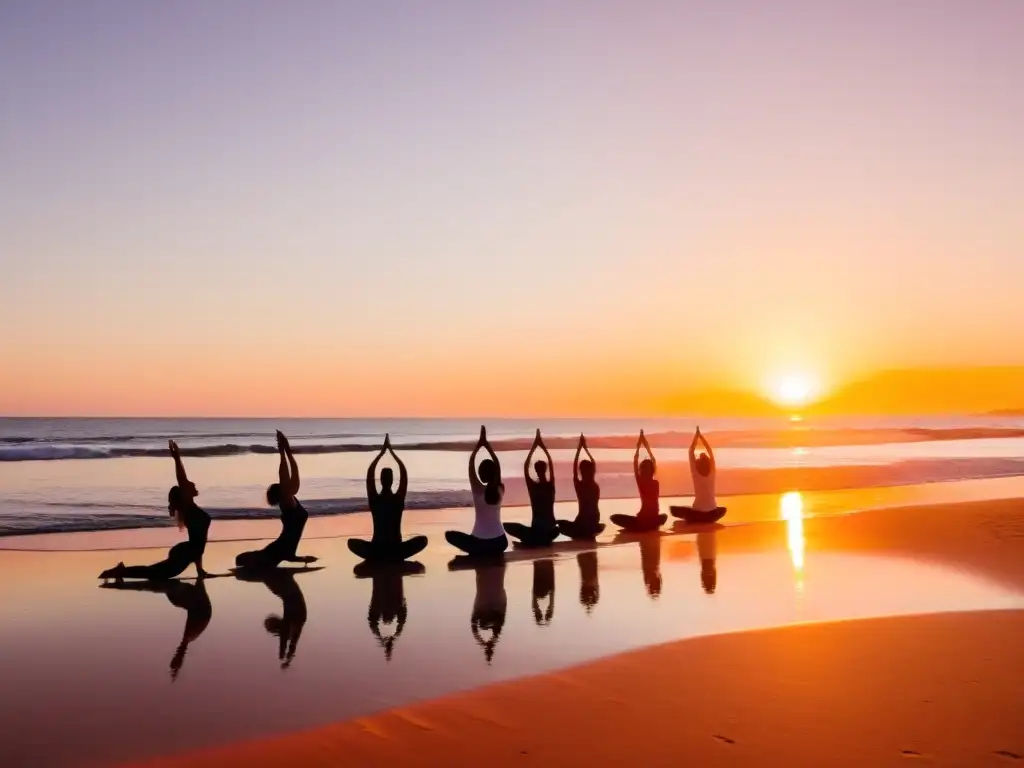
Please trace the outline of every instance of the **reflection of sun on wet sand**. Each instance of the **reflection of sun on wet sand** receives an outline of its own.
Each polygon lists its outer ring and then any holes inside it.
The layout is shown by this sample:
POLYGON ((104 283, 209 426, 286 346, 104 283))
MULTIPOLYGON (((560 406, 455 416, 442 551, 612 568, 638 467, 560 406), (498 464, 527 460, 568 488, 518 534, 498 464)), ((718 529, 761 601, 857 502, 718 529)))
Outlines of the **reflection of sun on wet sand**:
POLYGON ((792 560, 796 583, 796 587, 799 592, 803 591, 804 583, 803 579, 805 548, 803 520, 804 511, 802 495, 798 492, 788 492, 781 497, 780 504, 782 518, 786 521, 787 531, 787 545, 792 560))

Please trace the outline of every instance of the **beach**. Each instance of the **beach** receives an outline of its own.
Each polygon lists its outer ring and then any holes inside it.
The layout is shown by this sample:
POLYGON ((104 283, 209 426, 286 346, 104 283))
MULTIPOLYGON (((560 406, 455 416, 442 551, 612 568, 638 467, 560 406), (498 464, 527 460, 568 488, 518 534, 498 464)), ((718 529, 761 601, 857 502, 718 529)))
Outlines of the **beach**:
MULTIPOLYGON (((9 618, 0 639, 0 687, 20 693, 4 702, 3 765, 183 765, 476 764, 483 749, 494 763, 614 762, 666 765, 683 758, 703 764, 889 764, 912 758, 947 765, 982 765, 1024 752, 1020 739, 1022 670, 1017 655, 1024 588, 1024 492, 1010 478, 890 489, 772 494, 741 499, 724 526, 627 538, 607 530, 594 547, 562 541, 549 551, 510 550, 503 566, 451 567, 456 552, 442 540, 445 527, 469 528, 471 513, 463 508, 419 513, 406 527, 431 537, 420 570, 363 573, 344 541, 369 529, 365 514, 314 518, 301 551, 321 558, 315 567, 256 583, 227 576, 204 581, 204 594, 171 594, 100 587, 96 574, 116 561, 149 562, 162 557, 166 529, 13 537, 19 549, 0 550, 0 587, 9 618), (880 491, 893 493, 892 504, 873 509, 880 491), (938 504, 935 499, 973 497, 984 499, 938 504)), ((267 539, 277 534, 274 520, 221 521, 227 539, 267 539)), ((206 569, 224 574, 249 540, 211 542, 206 569)), ((509 508, 505 519, 528 519, 528 509, 509 508)))

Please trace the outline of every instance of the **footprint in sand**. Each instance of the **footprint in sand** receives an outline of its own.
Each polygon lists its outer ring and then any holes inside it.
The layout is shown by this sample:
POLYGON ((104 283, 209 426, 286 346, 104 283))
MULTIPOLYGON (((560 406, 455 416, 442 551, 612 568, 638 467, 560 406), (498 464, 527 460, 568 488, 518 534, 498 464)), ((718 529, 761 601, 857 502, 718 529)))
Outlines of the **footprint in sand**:
POLYGON ((730 744, 731 745, 736 744, 735 740, 725 736, 719 735, 713 735, 715 739, 726 744, 730 744))
POLYGON ((916 751, 912 750, 902 750, 901 755, 906 758, 922 758, 923 756, 922 754, 916 751))
POLYGON ((998 750, 993 752, 994 755, 1002 757, 1011 760, 1020 760, 1024 759, 1024 756, 1010 751, 1002 750, 998 750))

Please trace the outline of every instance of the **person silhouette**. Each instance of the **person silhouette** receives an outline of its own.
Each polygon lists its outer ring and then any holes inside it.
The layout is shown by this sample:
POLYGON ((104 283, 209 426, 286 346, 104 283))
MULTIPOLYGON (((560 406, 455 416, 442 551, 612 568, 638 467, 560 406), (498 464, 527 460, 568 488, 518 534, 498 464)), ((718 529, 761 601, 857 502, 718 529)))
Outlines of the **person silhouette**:
POLYGON ((698 427, 689 449, 689 464, 694 490, 694 501, 691 507, 673 505, 670 509, 672 515, 689 523, 715 523, 726 514, 726 508, 718 506, 715 494, 716 472, 716 464, 713 452, 709 443, 698 427), (705 450, 697 455, 698 444, 705 450))
POLYGON ((578 553, 576 557, 581 579, 579 599, 588 616, 599 601, 600 593, 598 562, 597 550, 578 553))
POLYGON ((428 540, 426 536, 420 535, 414 536, 403 542, 401 530, 402 519, 408 487, 408 473, 405 465, 395 452, 390 442, 390 438, 387 434, 382 448, 367 470, 366 482, 367 496, 373 524, 373 534, 370 541, 352 538, 348 540, 348 547, 357 556, 367 561, 382 562, 395 562, 405 560, 416 555, 427 546, 428 540), (399 467, 399 482, 397 491, 392 490, 394 478, 392 470, 386 467, 380 473, 381 489, 377 489, 377 465, 388 451, 399 467))
POLYGON ((403 632, 408 618, 407 602, 404 593, 404 578, 409 575, 422 575, 425 571, 424 566, 417 562, 386 562, 378 563, 364 562, 355 567, 354 572, 357 578, 372 578, 371 596, 367 616, 367 622, 371 633, 384 651, 386 661, 390 662, 396 642, 403 632), (393 626, 392 630, 388 633, 387 628, 393 626))
POLYGON ((503 527, 506 533, 528 547, 542 547, 549 546, 559 534, 554 515, 555 491, 555 482, 552 458, 543 441, 540 429, 538 429, 533 444, 524 461, 524 476, 531 504, 532 518, 530 527, 517 523, 505 523, 503 527), (530 474, 530 459, 539 448, 544 453, 546 460, 539 460, 533 465, 537 475, 536 481, 530 474))
POLYGON ((170 673, 172 681, 176 680, 183 666, 186 654, 190 644, 196 641, 204 632, 212 619, 212 605, 206 589, 205 578, 201 576, 193 583, 177 580, 120 582, 116 583, 103 583, 101 587, 121 590, 142 591, 163 594, 173 606, 186 611, 186 621, 182 636, 170 663, 170 673))
POLYGON ((279 481, 267 487, 266 498, 268 505, 279 507, 282 527, 279 537, 262 549, 240 553, 235 560, 236 567, 251 569, 268 569, 277 567, 281 562, 296 562, 308 564, 317 561, 316 556, 298 556, 297 551, 309 515, 296 497, 300 487, 300 479, 298 467, 288 440, 280 430, 276 434, 279 457, 279 481))
POLYGON ((447 531, 444 536, 451 545, 470 555, 477 556, 500 556, 508 547, 508 540, 501 522, 501 506, 505 489, 501 479, 501 470, 498 458, 487 440, 485 427, 481 425, 480 438, 469 458, 469 478, 475 510, 475 520, 472 534, 455 531, 447 531), (485 449, 490 457, 483 460, 477 470, 476 459, 480 449, 485 449))
POLYGON ((193 501, 199 492, 195 485, 188 479, 177 444, 172 439, 169 443, 170 453, 174 461, 177 484, 168 491, 168 507, 170 516, 174 517, 180 530, 187 530, 188 540, 172 546, 166 559, 151 565, 127 566, 121 561, 114 567, 101 572, 99 578, 120 581, 124 579, 141 579, 155 581, 172 579, 178 576, 194 563, 199 577, 208 575, 203 567, 202 560, 207 542, 210 520, 210 516, 193 501))
POLYGON ((652 450, 642 429, 641 430, 634 457, 634 474, 637 484, 641 501, 641 509, 637 515, 616 514, 609 517, 612 522, 627 531, 634 532, 645 532, 657 529, 667 521, 667 515, 660 514, 660 484, 656 478, 657 466, 652 450), (646 450, 648 457, 641 462, 639 458, 641 446, 646 450))
POLYGON ((717 569, 716 565, 717 555, 717 530, 697 532, 697 547, 701 565, 701 585, 706 594, 711 595, 715 593, 717 585, 717 569))
POLYGON ((545 626, 550 625, 553 618, 555 603, 555 572, 554 561, 550 559, 533 560, 532 609, 535 621, 538 626, 545 626), (546 609, 542 610, 541 603, 547 599, 546 609))
POLYGON ((600 487, 596 481, 596 463, 586 443, 585 436, 581 434, 574 460, 573 472, 574 484, 578 502, 578 513, 574 521, 557 520, 559 532, 569 538, 576 540, 593 540, 604 531, 605 525, 600 522, 599 502, 600 498, 600 487), (588 458, 581 461, 581 455, 585 451, 588 458))
POLYGON ((278 658, 281 663, 281 669, 288 669, 294 660, 301 635, 308 618, 308 612, 303 593, 295 578, 297 574, 314 572, 323 569, 320 567, 313 568, 291 569, 269 568, 256 571, 249 569, 240 569, 234 572, 239 580, 255 583, 261 583, 282 602, 281 615, 272 614, 267 616, 263 624, 267 633, 278 638, 278 658))

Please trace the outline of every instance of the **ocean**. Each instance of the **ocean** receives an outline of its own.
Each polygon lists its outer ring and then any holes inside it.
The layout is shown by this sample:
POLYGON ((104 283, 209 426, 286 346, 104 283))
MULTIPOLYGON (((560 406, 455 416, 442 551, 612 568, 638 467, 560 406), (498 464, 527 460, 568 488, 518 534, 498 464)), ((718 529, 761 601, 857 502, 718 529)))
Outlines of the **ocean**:
POLYGON ((365 511, 365 471, 387 432, 411 472, 408 512, 468 505, 467 458, 483 422, 501 458, 509 505, 525 503, 522 466, 536 427, 541 429, 553 455, 560 499, 572 498, 571 465, 578 434, 585 433, 596 457, 603 498, 630 497, 634 491, 630 464, 638 430, 643 426, 656 451, 664 496, 689 494, 684 456, 697 423, 711 440, 721 472, 718 491, 725 494, 792 490, 794 480, 823 487, 893 485, 1024 474, 1024 417, 950 416, 940 417, 807 420, 694 418, 658 419, 250 419, 0 418, 0 535, 135 528, 170 525, 165 503, 167 488, 174 483, 173 466, 167 454, 168 439, 180 444, 190 476, 200 489, 200 503, 216 519, 272 518, 278 513, 263 503, 264 488, 276 479, 275 429, 285 431, 295 448, 302 476, 300 497, 312 516, 365 511))

